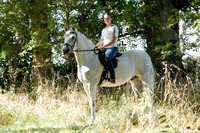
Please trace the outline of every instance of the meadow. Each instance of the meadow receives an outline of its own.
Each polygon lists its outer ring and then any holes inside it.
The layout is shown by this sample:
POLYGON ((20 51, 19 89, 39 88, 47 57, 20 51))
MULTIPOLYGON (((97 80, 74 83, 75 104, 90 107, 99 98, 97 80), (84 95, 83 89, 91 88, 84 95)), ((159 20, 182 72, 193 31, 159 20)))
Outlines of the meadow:
POLYGON ((165 75, 159 78, 155 84, 154 111, 153 115, 149 114, 148 98, 147 94, 143 92, 137 103, 135 99, 129 83, 119 87, 113 88, 103 88, 99 87, 97 88, 96 109, 96 120, 92 126, 88 126, 87 123, 90 117, 90 111, 88 98, 81 84, 78 80, 68 82, 68 86, 64 88, 60 85, 47 81, 34 86, 34 90, 30 93, 24 91, 27 85, 25 83, 17 90, 21 90, 21 92, 17 92, 11 87, 10 91, 1 93, 0 96, 0 132, 20 132, 25 133, 34 132, 38 133, 47 132, 53 133, 62 132, 77 133, 75 132, 92 133, 139 133, 144 132, 160 133, 165 132, 174 133, 196 133, 200 132, 200 90, 199 75, 198 73, 191 75, 185 75, 186 78, 180 78, 181 73, 173 74, 171 66, 164 64, 165 75))

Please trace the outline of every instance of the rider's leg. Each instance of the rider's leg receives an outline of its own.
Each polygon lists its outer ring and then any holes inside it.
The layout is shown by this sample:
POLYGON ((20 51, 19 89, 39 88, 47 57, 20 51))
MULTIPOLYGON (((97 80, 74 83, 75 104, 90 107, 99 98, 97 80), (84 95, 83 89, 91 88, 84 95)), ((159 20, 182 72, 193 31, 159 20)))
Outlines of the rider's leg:
POLYGON ((118 50, 118 48, 116 47, 108 47, 110 48, 106 48, 105 51, 105 58, 107 59, 105 59, 108 65, 108 69, 110 73, 111 78, 111 82, 114 83, 115 83, 115 76, 114 67, 112 62, 112 58, 115 56, 118 50))
POLYGON ((115 83, 115 73, 113 64, 111 60, 109 58, 108 61, 107 59, 108 69, 110 73, 110 81, 111 83, 115 83))

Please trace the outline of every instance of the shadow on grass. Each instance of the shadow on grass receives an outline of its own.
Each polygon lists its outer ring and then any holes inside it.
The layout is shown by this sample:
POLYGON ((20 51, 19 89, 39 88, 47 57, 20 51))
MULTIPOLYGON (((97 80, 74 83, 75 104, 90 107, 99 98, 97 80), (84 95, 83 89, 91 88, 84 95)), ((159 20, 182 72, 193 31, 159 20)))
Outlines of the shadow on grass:
POLYGON ((0 130, 0 132, 7 133, 11 133, 9 132, 16 133, 31 133, 29 132, 33 133, 31 132, 35 133, 33 132, 42 133, 58 133, 62 131, 65 132, 67 131, 78 132, 85 130, 87 127, 89 131, 90 130, 90 126, 85 125, 81 125, 74 124, 64 127, 60 128, 50 127, 39 128, 41 127, 35 128, 24 129, 16 130, 18 129, 14 130, 9 129, 5 130, 7 129, 3 130, 0 130))
POLYGON ((71 131, 82 131, 86 129, 90 129, 91 127, 87 125, 81 125, 73 124, 66 127, 66 128, 71 131))
POLYGON ((34 132, 41 133, 45 132, 52 133, 60 133, 58 132, 64 129, 62 128, 57 128, 49 127, 46 127, 42 128, 31 128, 27 129, 15 130, 8 130, 10 129, 6 130, 0 130, 0 132, 6 132, 4 133, 8 132, 7 133, 13 132, 11 133, 27 133, 34 132))

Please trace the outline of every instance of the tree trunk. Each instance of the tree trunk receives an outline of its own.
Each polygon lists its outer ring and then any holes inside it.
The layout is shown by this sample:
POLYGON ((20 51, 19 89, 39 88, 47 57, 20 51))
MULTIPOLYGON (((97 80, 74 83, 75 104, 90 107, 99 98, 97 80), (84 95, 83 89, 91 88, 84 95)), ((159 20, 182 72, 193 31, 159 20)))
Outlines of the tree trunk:
POLYGON ((50 40, 50 36, 48 28, 48 12, 47 1, 45 0, 31 0, 30 4, 31 8, 30 12, 32 31, 32 39, 34 42, 33 56, 33 60, 32 65, 34 69, 34 75, 37 80, 39 76, 41 79, 45 78, 50 78, 52 73, 51 51, 51 49, 49 45, 48 47, 48 43, 50 40))
POLYGON ((174 18, 173 18, 175 21, 172 26, 168 27, 167 26, 169 23, 169 18, 175 15, 174 13, 178 12, 178 11, 170 0, 143 0, 143 5, 145 8, 145 14, 147 23, 145 28, 147 35, 146 33, 147 41, 147 51, 150 55, 152 59, 155 68, 158 73, 162 72, 162 61, 166 61, 170 63, 174 64, 182 68, 182 53, 180 52, 179 41, 179 31, 178 22, 179 21, 174 18))

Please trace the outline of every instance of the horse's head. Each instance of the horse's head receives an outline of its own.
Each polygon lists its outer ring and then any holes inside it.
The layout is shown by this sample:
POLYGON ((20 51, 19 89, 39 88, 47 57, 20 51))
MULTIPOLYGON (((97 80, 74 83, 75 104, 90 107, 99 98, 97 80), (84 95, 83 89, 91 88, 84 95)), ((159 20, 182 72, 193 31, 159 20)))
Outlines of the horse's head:
POLYGON ((74 48, 78 41, 77 34, 77 32, 75 28, 73 26, 71 29, 67 29, 65 26, 64 44, 64 46, 63 51, 64 55, 68 55, 71 51, 72 52, 74 48))

